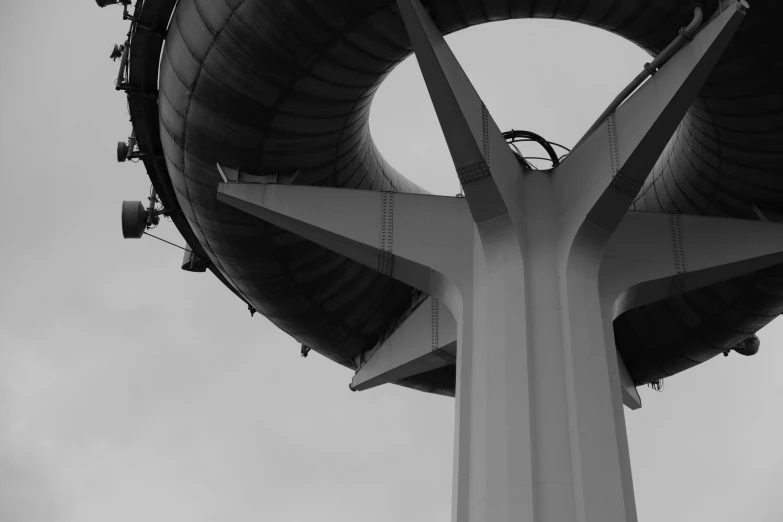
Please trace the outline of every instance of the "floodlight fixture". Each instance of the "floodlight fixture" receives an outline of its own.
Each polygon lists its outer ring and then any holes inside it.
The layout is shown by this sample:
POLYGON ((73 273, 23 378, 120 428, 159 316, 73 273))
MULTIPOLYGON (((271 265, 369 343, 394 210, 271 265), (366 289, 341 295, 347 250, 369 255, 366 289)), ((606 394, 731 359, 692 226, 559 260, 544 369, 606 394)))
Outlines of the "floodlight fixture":
POLYGON ((116 61, 117 59, 122 57, 124 49, 124 45, 115 44, 113 49, 110 55, 110 59, 112 59, 112 61, 116 61))
POLYGON ((127 239, 132 238, 141 238, 147 227, 147 212, 141 201, 123 201, 122 205, 121 220, 123 237, 127 239))

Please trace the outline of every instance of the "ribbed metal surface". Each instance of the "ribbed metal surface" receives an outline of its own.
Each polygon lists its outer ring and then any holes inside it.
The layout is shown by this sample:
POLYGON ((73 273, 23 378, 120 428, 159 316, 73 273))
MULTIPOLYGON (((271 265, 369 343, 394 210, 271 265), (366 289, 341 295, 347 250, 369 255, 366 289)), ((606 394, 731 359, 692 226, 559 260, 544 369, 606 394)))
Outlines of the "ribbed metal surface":
MULTIPOLYGON (((783 35, 779 28, 783 15, 781 1, 753 1, 748 15, 721 63, 686 116, 647 181, 634 206, 638 210, 757 219, 754 204, 771 220, 779 220, 783 199, 783 35)), ((773 268, 628 312, 615 321, 615 329, 622 353, 635 380, 648 382, 677 373, 714 357, 753 334, 783 312, 783 266, 773 268)))
MULTIPOLYGON (((172 186, 189 225, 205 253, 240 295, 296 339, 340 363, 350 366, 350 357, 371 347, 413 300, 412 289, 288 233, 217 203, 215 162, 257 175, 301 170, 296 183, 418 193, 419 188, 399 174, 380 156, 369 135, 369 111, 374 93, 387 73, 410 53, 410 46, 394 2, 387 0, 180 0, 172 17, 160 66, 159 91, 160 136, 172 186)), ((775 29, 783 18, 780 2, 756 0, 728 52, 658 163, 636 205, 638 209, 754 218, 752 203, 768 211, 781 209, 783 140, 781 33, 775 29)), ((773 269, 630 312, 615 321, 617 343, 636 383, 650 382, 701 362, 763 326, 783 309, 783 289, 777 269, 773 269)), ((690 19, 687 0, 431 0, 429 4, 439 27, 446 33, 488 21, 527 17, 555 18, 576 21, 614 31, 652 53, 661 50, 690 19)), ((453 393, 453 366, 399 384, 437 393, 453 393)), ((157 1, 146 0, 145 9, 157 1)))

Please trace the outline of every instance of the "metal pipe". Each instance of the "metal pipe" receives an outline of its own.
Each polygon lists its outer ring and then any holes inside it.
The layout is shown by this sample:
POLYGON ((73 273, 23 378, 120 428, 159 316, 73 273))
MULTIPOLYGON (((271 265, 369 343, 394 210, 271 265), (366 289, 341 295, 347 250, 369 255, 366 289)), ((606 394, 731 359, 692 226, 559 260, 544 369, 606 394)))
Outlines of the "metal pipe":
POLYGON ((134 158, 134 151, 136 144, 135 129, 134 129, 128 141, 127 159, 129 160, 134 158))
POLYGON ((693 19, 689 25, 680 29, 679 34, 651 63, 645 65, 645 69, 650 75, 654 75, 660 67, 664 64, 682 47, 689 41, 692 40, 695 33, 701 25, 703 21, 703 6, 697 3, 692 6, 693 12, 693 19))
POLYGON ((119 71, 115 86, 116 90, 120 90, 123 88, 125 81, 125 72, 127 67, 130 45, 130 38, 124 44, 119 71))
POLYGON ((152 188, 149 199, 149 205, 146 213, 147 215, 147 227, 149 227, 156 223, 155 206, 157 199, 157 194, 154 188, 152 188))
POLYGON ((572 149, 574 150, 601 125, 647 78, 653 75, 682 47, 693 38, 694 34, 701 25, 703 20, 703 6, 697 3, 692 6, 693 18, 689 25, 680 29, 678 36, 651 62, 644 65, 644 70, 620 92, 572 149))

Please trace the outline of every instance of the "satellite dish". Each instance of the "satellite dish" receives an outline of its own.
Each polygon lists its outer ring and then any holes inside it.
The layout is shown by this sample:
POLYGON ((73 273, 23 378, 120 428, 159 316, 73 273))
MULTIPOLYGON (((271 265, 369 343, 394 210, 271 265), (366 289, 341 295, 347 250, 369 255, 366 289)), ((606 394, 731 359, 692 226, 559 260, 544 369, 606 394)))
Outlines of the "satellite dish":
POLYGON ((120 141, 117 145, 117 158, 118 162, 125 162, 128 156, 129 147, 127 143, 120 141))
POLYGON ((141 238, 146 229, 147 221, 147 216, 146 211, 143 205, 140 201, 123 201, 121 217, 123 238, 141 238))

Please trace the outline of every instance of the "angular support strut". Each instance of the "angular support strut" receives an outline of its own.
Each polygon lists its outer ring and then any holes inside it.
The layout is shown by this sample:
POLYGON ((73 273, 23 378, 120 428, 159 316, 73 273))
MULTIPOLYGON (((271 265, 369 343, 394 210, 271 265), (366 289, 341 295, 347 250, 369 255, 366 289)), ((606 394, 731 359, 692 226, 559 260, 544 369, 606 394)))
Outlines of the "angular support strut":
POLYGON ((783 263, 783 224, 771 222, 712 217, 629 211, 608 243, 600 275, 602 288, 613 295, 623 294, 622 298, 615 302, 613 318, 628 310, 772 266, 783 263))
POLYGON ((428 293, 433 293, 433 270, 452 276, 466 269, 463 253, 470 250, 473 239, 473 223, 464 199, 437 196, 289 185, 241 183, 222 183, 218 190, 218 200, 299 235, 320 245, 428 293))
POLYGON ((521 189, 522 169, 485 105, 438 29, 421 4, 419 0, 398 0, 397 4, 412 44, 458 175, 475 220, 479 223, 508 213, 510 209, 508 202, 516 199, 521 189))
POLYGON ((702 28, 699 33, 609 117, 603 126, 599 127, 553 171, 554 184, 561 223, 567 234, 574 234, 583 223, 589 223, 608 232, 613 232, 638 193, 672 135, 701 89, 744 17, 744 8, 738 3, 727 9, 702 28))
POLYGON ((392 333, 390 338, 381 343, 368 354, 368 360, 356 373, 351 384, 351 390, 362 391, 382 384, 394 382, 451 364, 456 364, 456 355, 457 325, 451 313, 441 301, 434 297, 430 296, 416 308, 400 327, 392 333))

